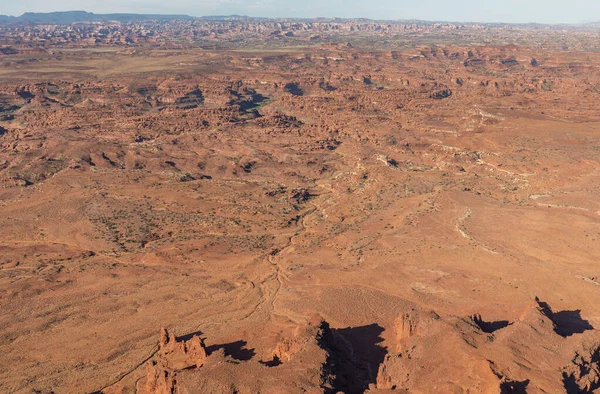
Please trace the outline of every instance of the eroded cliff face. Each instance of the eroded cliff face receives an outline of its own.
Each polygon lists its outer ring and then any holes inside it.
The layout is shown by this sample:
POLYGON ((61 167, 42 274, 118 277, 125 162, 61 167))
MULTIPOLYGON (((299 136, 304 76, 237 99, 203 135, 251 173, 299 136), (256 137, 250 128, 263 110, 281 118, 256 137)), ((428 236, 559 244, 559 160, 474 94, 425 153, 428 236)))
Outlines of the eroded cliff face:
POLYGON ((600 347, 596 344, 584 347, 573 359, 571 364, 567 366, 563 372, 563 379, 565 388, 568 393, 594 393, 600 391, 600 347))
POLYGON ((548 304, 537 299, 514 321, 485 322, 479 314, 467 318, 443 317, 431 312, 414 310, 399 317, 396 321, 398 351, 389 353, 380 367, 376 383, 369 392, 393 390, 450 392, 454 390, 471 391, 486 393, 502 393, 523 392, 532 393, 555 392, 594 392, 597 388, 597 349, 595 335, 580 337, 576 336, 587 323, 561 317, 571 311, 553 313, 548 304), (407 321, 412 329, 412 335, 406 335, 407 321))
MULTIPOLYGON (((325 367, 330 356, 328 345, 332 340, 332 333, 327 323, 318 317, 297 327, 291 337, 281 337, 272 353, 272 358, 267 360, 245 359, 235 352, 227 354, 225 348, 217 348, 209 352, 203 342, 196 334, 189 340, 179 339, 163 330, 156 354, 146 364, 146 375, 136 383, 136 392, 151 394, 166 394, 195 392, 246 393, 265 392, 270 393, 299 392, 321 392, 334 378, 325 367)), ((107 392, 127 391, 127 387, 118 384, 107 389, 107 392)))
MULTIPOLYGON (((398 316, 390 330, 394 331, 393 346, 387 348, 375 343, 365 346, 372 339, 364 328, 333 328, 319 316, 315 316, 279 337, 271 353, 266 352, 264 359, 240 357, 239 353, 215 345, 211 351, 197 334, 179 339, 163 329, 156 354, 146 363, 146 373, 136 382, 136 393, 163 394, 205 392, 225 393, 288 392, 328 393, 333 392, 357 393, 412 392, 469 392, 494 393, 595 392, 598 388, 598 335, 580 334, 581 322, 563 319, 564 312, 553 312, 549 305, 536 299, 515 321, 486 321, 479 315, 464 317, 438 314, 415 305, 398 316)), ((116 384, 106 389, 107 393, 128 392, 127 384, 116 384)))

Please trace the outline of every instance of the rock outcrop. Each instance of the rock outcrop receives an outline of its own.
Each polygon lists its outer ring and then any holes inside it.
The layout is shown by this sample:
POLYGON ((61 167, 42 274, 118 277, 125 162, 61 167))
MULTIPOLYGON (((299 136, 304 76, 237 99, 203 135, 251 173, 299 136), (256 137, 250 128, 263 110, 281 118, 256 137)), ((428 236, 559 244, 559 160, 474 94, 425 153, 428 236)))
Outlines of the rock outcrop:
POLYGON ((596 344, 595 345, 585 348, 579 353, 577 353, 571 364, 562 372, 563 380, 565 388, 568 394, 583 393, 591 393, 595 394, 600 393, 600 345, 596 344))
POLYGON ((172 369, 167 367, 159 360, 155 361, 151 361, 147 363, 145 381, 142 385, 138 383, 137 390, 138 393, 158 394, 173 394, 175 389, 175 371, 172 369))
POLYGON ((422 311, 414 309, 402 314, 395 319, 394 326, 398 348, 401 351, 403 340, 416 336, 430 335, 436 329, 436 325, 440 323, 440 316, 433 311, 422 311))
POLYGON ((137 385, 137 392, 151 394, 173 394, 175 391, 177 371, 184 370, 190 368, 200 368, 205 363, 208 356, 203 340, 196 334, 192 336, 190 340, 178 340, 174 333, 169 333, 166 328, 161 328, 160 339, 158 345, 158 350, 154 358, 147 363, 145 379, 140 380, 137 385))
POLYGON ((581 332, 588 322, 577 323, 574 319, 579 317, 578 311, 553 312, 550 306, 536 298, 514 322, 503 321, 486 322, 479 313, 465 319, 454 316, 441 316, 436 313, 414 309, 399 316, 395 322, 397 352, 388 354, 380 366, 376 383, 371 389, 373 393, 388 390, 424 390, 428 392, 446 392, 511 393, 542 392, 593 393, 600 392, 600 348, 596 342, 581 349, 574 357, 569 349, 579 339, 570 334, 581 332), (548 371, 562 371, 562 378, 548 373, 548 371), (570 316, 571 320, 565 320, 564 315, 570 316))
POLYGON ((169 368, 176 370, 188 368, 194 366, 198 368, 203 365, 207 357, 206 348, 202 339, 197 335, 193 335, 191 339, 187 340, 177 340, 174 334, 169 332, 163 328, 161 332, 158 355, 164 365, 169 368))

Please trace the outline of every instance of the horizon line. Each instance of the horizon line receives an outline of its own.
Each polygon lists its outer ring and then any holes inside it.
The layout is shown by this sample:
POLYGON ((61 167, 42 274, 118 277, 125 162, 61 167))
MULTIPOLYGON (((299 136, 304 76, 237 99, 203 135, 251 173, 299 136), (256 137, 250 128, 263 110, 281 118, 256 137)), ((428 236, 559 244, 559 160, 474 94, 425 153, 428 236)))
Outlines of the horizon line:
POLYGON ((310 17, 274 16, 270 17, 264 16, 255 16, 236 14, 224 14, 194 15, 178 13, 169 14, 161 13, 110 12, 105 12, 99 13, 78 9, 62 11, 49 11, 45 12, 33 11, 27 11, 20 15, 16 15, 0 14, 2 16, 18 19, 30 14, 45 15, 63 13, 74 13, 79 12, 97 16, 120 15, 167 17, 184 17, 193 19, 212 18, 224 18, 233 17, 253 19, 280 20, 308 20, 327 19, 350 20, 368 20, 374 22, 415 22, 438 23, 463 24, 471 24, 492 25, 496 24, 507 25, 530 25, 553 26, 583 26, 591 24, 600 23, 599 21, 563 22, 555 22, 551 23, 545 22, 515 22, 493 21, 474 21, 442 20, 411 18, 401 19, 375 19, 367 17, 316 16, 310 17))

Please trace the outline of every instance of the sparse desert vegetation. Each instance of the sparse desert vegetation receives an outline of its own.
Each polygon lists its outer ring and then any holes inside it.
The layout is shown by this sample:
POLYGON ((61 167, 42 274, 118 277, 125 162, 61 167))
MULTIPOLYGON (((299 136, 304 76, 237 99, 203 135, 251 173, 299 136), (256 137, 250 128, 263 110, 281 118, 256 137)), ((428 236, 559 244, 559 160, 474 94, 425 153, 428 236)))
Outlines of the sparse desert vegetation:
POLYGON ((92 22, 77 24, 2 24, 0 32, 0 391, 24 393, 405 393, 597 393, 600 387, 600 272, 600 56, 596 27, 566 27, 409 24, 365 21, 175 20, 165 21, 92 22))

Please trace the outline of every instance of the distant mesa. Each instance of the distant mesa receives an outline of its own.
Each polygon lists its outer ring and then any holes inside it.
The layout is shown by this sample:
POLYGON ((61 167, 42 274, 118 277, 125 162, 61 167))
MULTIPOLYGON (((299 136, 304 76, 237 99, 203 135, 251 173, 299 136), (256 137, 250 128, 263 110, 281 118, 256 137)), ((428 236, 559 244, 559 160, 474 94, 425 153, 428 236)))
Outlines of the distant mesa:
MULTIPOLYGON (((255 17, 240 15, 213 15, 197 17, 184 14, 150 14, 120 13, 98 14, 81 10, 73 10, 71 11, 61 11, 44 13, 40 12, 27 12, 20 16, 0 15, 0 24, 14 24, 18 23, 41 24, 67 24, 91 22, 120 22, 124 23, 156 20, 160 21, 181 20, 197 20, 209 22, 240 22, 247 23, 278 22, 287 22, 338 23, 356 23, 365 24, 378 22, 387 25, 393 24, 408 25, 437 26, 441 23, 456 24, 462 26, 488 27, 493 28, 508 26, 517 26, 529 28, 539 28, 543 26, 555 26, 564 30, 565 25, 522 24, 506 23, 493 23, 438 21, 417 20, 413 19, 383 20, 377 20, 365 18, 328 18, 324 17, 308 18, 277 18, 255 17)), ((582 26, 586 28, 596 28, 599 23, 589 23, 587 24, 574 24, 568 26, 582 26)), ((290 31, 280 31, 279 36, 284 37, 295 37, 294 33, 290 31)), ((348 48, 353 48, 350 43, 341 44, 348 48)), ((319 39, 321 35, 315 34, 311 39, 319 39)), ((357 31, 353 26, 351 31, 357 31)))
POLYGON ((81 22, 106 22, 110 21, 127 22, 155 20, 196 19, 188 15, 173 15, 151 14, 118 13, 106 14, 99 14, 83 11, 65 11, 63 12, 57 12, 43 13, 29 12, 17 17, 12 16, 0 15, 0 23, 22 23, 45 24, 69 24, 81 22))

